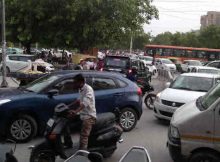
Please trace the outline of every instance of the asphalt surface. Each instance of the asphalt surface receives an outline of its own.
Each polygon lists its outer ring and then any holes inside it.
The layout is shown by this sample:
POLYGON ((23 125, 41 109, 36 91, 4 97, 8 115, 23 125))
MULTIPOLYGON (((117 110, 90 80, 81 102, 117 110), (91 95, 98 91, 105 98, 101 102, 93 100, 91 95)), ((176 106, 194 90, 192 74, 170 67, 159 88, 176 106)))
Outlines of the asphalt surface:
MULTIPOLYGON (((166 146, 167 138, 167 134, 169 123, 167 122, 160 122, 154 117, 153 112, 154 111, 147 109, 144 105, 143 110, 143 114, 140 120, 135 128, 131 132, 123 133, 122 138, 124 139, 124 143, 118 144, 118 148, 115 152, 111 157, 104 160, 104 162, 118 162, 121 157, 133 146, 141 146, 146 147, 150 155, 152 162, 172 162, 171 158, 170 158, 168 150, 166 146)), ((30 155, 30 151, 28 148, 28 146, 36 144, 43 140, 43 138, 37 138, 39 139, 35 139, 28 143, 24 144, 17 144, 17 149, 16 147, 15 155, 18 159, 19 162, 28 162, 29 160, 30 155)), ((152 85, 153 85, 155 89, 155 93, 156 93, 164 89, 165 87, 166 80, 162 78, 158 78, 156 79, 152 79, 152 85)), ((73 137, 74 141, 78 141, 78 136, 76 135, 74 136, 73 137)), ((64 161, 58 158, 57 161, 58 162, 64 161)), ((1 77, 0 80, 1 82, 1 77)))

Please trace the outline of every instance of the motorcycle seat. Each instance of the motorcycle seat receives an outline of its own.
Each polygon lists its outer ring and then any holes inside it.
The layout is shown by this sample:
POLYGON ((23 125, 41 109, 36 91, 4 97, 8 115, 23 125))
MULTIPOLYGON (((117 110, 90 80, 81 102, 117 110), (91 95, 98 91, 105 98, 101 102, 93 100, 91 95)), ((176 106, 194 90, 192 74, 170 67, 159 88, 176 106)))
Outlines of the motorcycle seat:
POLYGON ((99 129, 108 127, 110 125, 114 124, 116 119, 115 116, 115 114, 109 112, 107 113, 103 113, 97 114, 97 117, 95 125, 93 127, 93 131, 95 130, 99 130, 99 129))

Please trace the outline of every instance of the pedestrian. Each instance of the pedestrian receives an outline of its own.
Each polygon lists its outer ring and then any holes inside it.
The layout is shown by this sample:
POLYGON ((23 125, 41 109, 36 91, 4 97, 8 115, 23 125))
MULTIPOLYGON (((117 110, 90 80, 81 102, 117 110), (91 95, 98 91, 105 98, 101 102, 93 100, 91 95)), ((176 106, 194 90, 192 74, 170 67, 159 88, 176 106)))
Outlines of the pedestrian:
MULTIPOLYGON (((82 150, 87 150, 88 144, 88 139, 93 125, 94 125, 96 121, 96 117, 95 98, 94 91, 92 87, 85 83, 85 78, 81 75, 83 74, 79 74, 74 77, 74 84, 77 89, 79 89, 79 92, 80 96, 78 102, 79 102, 79 106, 77 109, 73 110, 70 111, 70 116, 74 116, 79 113, 80 114, 80 118, 82 121, 82 125, 80 135, 80 145, 79 149, 82 150)), ((75 104, 76 101, 72 102, 75 104)))

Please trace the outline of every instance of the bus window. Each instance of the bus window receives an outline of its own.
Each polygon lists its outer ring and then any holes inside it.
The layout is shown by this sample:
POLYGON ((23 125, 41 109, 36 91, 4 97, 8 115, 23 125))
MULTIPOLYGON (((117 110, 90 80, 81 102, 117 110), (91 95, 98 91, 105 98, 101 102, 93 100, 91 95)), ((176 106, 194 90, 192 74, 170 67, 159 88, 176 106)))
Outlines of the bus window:
POLYGON ((160 56, 173 56, 173 50, 171 49, 163 49, 162 55, 160 56))
POLYGON ((162 49, 161 48, 157 48, 156 51, 156 53, 158 56, 162 56, 162 49))
POLYGON ((197 58, 207 58, 204 56, 206 56, 204 51, 197 51, 197 58))
POLYGON ((183 50, 175 49, 173 53, 174 53, 173 56, 180 57, 185 57, 185 51, 183 50))
POLYGON ((184 57, 195 58, 196 58, 196 51, 191 51, 187 50, 186 52, 186 56, 184 57))

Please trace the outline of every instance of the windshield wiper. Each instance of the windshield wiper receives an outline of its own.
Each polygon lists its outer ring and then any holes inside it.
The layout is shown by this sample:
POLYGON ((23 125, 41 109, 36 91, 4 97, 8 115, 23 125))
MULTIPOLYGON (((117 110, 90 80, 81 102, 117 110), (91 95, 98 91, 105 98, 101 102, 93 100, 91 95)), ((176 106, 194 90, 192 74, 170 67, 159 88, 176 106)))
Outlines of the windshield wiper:
POLYGON ((187 90, 192 91, 192 89, 184 87, 171 87, 175 89, 187 90))
POLYGON ((207 90, 192 90, 194 91, 203 92, 207 92, 207 90))

